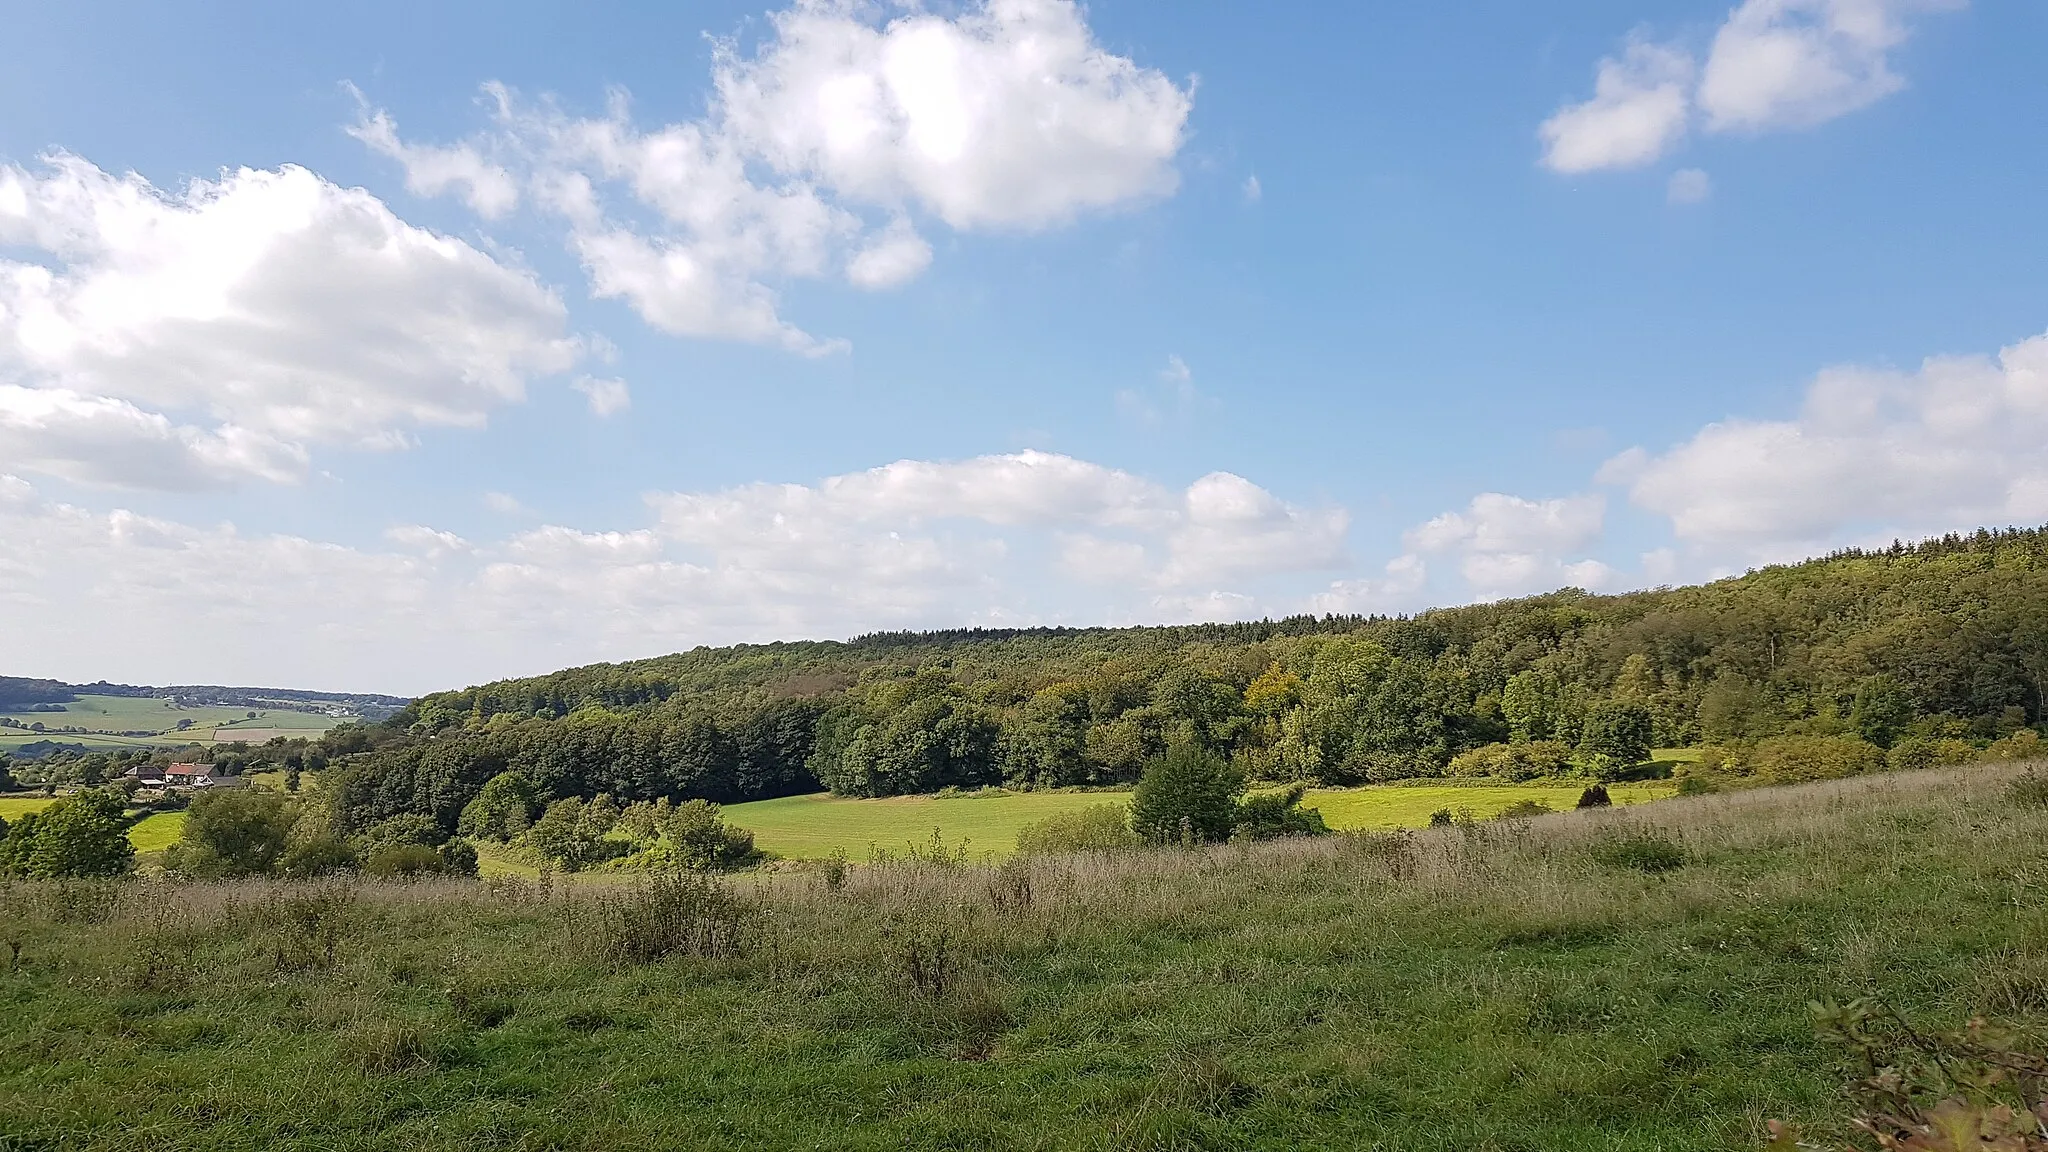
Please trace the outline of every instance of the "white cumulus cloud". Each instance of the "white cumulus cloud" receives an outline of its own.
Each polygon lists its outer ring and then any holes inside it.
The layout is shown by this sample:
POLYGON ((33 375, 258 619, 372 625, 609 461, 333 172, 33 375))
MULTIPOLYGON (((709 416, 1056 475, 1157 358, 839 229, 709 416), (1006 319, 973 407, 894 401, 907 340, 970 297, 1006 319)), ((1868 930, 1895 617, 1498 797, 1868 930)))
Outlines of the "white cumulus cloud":
MULTIPOLYGON (((448 147, 433 147, 408 144, 400 139, 395 123, 388 113, 365 106, 359 122, 347 128, 348 133, 378 153, 398 161, 404 169, 407 189, 417 196, 431 197, 454 192, 475 212, 486 219, 496 219, 514 210, 519 200, 518 183, 507 169, 486 159, 476 146, 465 144, 448 147)), ((362 96, 351 84, 348 88, 361 104, 362 96)))
POLYGON ((1700 82, 1698 101, 1710 131, 1750 131, 1813 126, 1867 106, 1901 89, 1905 81, 1890 69, 1889 53, 1909 37, 1905 18, 1914 12, 1960 7, 1956 0, 1746 0, 1718 30, 1700 82))
POLYGON ((551 523, 481 540, 417 522, 392 525, 374 546, 352 546, 75 507, 46 499, 18 477, 0 477, 0 602, 9 605, 10 644, 52 657, 42 673, 92 680, 111 652, 139 653, 122 675, 164 681, 285 682, 414 692, 501 675, 720 643, 844 635, 880 628, 1260 615, 1296 603, 1271 595, 1271 580, 1342 562, 1343 510, 1301 510, 1234 474, 1214 473, 1178 490, 1123 471, 1052 453, 1024 452, 954 461, 907 460, 804 484, 764 484, 650 496, 648 524, 601 531, 551 523))
POLYGON ((1639 166, 1657 160, 1685 135, 1690 108, 1690 91, 1696 66, 1688 53, 1669 46, 1639 41, 1629 44, 1622 56, 1603 60, 1598 67, 1593 98, 1561 109, 1541 126, 1538 133, 1545 144, 1544 163, 1553 170, 1568 173, 1639 166))
POLYGON ((728 46, 714 75, 729 131, 782 172, 805 174, 849 198, 872 204, 916 203, 956 227, 1044 227, 1084 211, 1172 193, 1178 184, 1172 161, 1184 138, 1192 96, 1161 73, 1098 46, 1078 5, 1068 0, 985 0, 950 17, 914 9, 877 26, 863 6, 841 0, 807 0, 771 18, 775 34, 757 56, 747 60, 728 46))
POLYGON ((631 397, 628 385, 623 380, 583 376, 573 381, 571 387, 585 396, 591 412, 598 417, 608 417, 631 407, 631 397))
POLYGON ((1783 420, 1731 419, 1706 426, 1685 442, 1658 454, 1635 448, 1609 461, 1600 478, 1626 487, 1633 504, 1669 517, 1674 535, 1683 543, 1722 561, 1786 560, 1823 550, 1850 537, 1866 542, 1987 524, 2038 523, 2048 515, 2048 334, 2006 347, 1995 356, 1936 357, 1910 372, 1846 367, 1826 370, 1814 378, 1798 416, 1783 420))
POLYGON ((1604 526, 1605 499, 1597 494, 1539 500, 1486 492, 1474 498, 1465 510, 1443 513, 1407 533, 1406 543, 1415 554, 1454 553, 1460 557, 1460 571, 1476 597, 1487 599, 1542 591, 1568 585, 1597 589, 1611 582, 1615 574, 1598 560, 1569 558, 1598 542, 1604 526))
POLYGON ((774 344, 812 355, 843 350, 845 341, 815 336, 781 316, 780 283, 836 275, 865 290, 897 287, 923 274, 934 254, 912 217, 927 214, 956 229, 1034 230, 1057 226, 1079 215, 1172 195, 1179 183, 1174 161, 1185 140, 1193 90, 1100 46, 1073 0, 979 0, 942 13, 837 0, 802 0, 769 18, 769 32, 750 54, 732 40, 718 44, 704 118, 642 130, 624 92, 614 92, 604 116, 572 117, 550 100, 528 103, 499 83, 484 86, 495 113, 493 128, 455 147, 423 146, 402 141, 388 113, 366 107, 353 134, 403 164, 414 191, 452 191, 486 214, 514 203, 499 175, 525 182, 530 202, 568 222, 569 245, 584 265, 594 296, 621 299, 654 327, 673 334, 774 344))
POLYGON ((336 187, 302 168, 239 170, 168 193, 136 175, 112 176, 75 155, 55 154, 38 171, 0 165, 0 243, 26 251, 26 259, 0 259, 0 431, 19 466, 86 482, 182 488, 246 479, 291 480, 305 473, 312 443, 394 448, 423 426, 480 426, 493 408, 521 400, 528 378, 565 369, 580 355, 559 300, 523 270, 510 268, 462 242, 407 225, 367 192, 336 187))
MULTIPOLYGON (((1716 31, 1702 66, 1687 48, 1633 38, 1622 55, 1600 61, 1592 99, 1562 108, 1540 126, 1546 166, 1561 172, 1637 167, 1656 161, 1676 147, 1696 121, 1710 133, 1754 133, 1812 127, 1867 106, 1903 88, 1905 81, 1891 68, 1891 53, 1910 37, 1909 16, 1963 7, 1966 0, 1744 0, 1716 31)), ((1684 201, 1673 185, 1673 202, 1684 201)))

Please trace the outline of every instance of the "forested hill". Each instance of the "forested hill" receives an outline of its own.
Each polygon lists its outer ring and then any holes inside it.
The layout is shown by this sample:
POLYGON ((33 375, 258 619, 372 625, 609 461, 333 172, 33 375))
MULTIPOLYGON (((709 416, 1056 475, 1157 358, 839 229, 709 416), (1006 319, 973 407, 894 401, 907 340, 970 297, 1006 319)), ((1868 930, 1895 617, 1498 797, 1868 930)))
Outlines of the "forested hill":
POLYGON ((877 795, 996 783, 1030 787, 1127 781, 1171 743, 1190 743, 1236 759, 1259 776, 1349 783, 1442 773, 1460 752, 1510 740, 1572 750, 1619 709, 1641 718, 1656 746, 1741 743, 1779 734, 1859 734, 1881 747, 1908 736, 1988 742, 2043 721, 2048 699, 2048 529, 1956 535, 1876 552, 1852 551, 1699 586, 1602 596, 1573 591, 1397 618, 1314 618, 1169 628, 968 630, 706 649, 630 663, 586 667, 423 697, 391 719, 337 774, 352 824, 409 811, 430 813, 451 829, 462 807, 493 774, 516 769, 543 795, 747 799, 827 787, 850 794, 877 795))

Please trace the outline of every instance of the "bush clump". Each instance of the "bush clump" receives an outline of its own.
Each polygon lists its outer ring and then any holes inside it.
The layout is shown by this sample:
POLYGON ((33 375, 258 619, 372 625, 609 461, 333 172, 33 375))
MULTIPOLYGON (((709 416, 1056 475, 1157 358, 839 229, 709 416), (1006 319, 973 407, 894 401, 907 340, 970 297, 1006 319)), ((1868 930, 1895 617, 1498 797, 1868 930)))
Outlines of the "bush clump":
POLYGON ((1885 769, 1887 762, 1884 751, 1857 736, 1784 735, 1760 740, 1732 764, 1737 771, 1769 783, 1779 784, 1844 778, 1885 769))
POLYGON ((1234 814, 1231 835, 1233 842, 1293 837, 1326 835, 1330 831, 1318 810, 1300 808, 1307 786, 1303 783, 1295 783, 1281 790, 1254 794, 1240 801, 1234 814))
POLYGON ((1540 740, 1515 743, 1500 743, 1485 745, 1460 754, 1451 760, 1448 771, 1455 776, 1494 777, 1519 782, 1565 774, 1571 770, 1571 748, 1559 741, 1540 740))
POLYGON ((1971 763, 1978 758, 1977 749, 1967 741, 1955 738, 1938 738, 1915 736, 1902 739, 1894 743, 1887 754, 1887 767, 1893 770, 1909 770, 1953 766, 1971 763))
POLYGON ((1596 783, 1583 790, 1575 806, 1578 809, 1611 807, 1612 800, 1607 788, 1602 784, 1596 783))
POLYGON ((1065 813, 1059 813, 1025 825, 1018 832, 1017 851, 1026 855, 1043 855, 1114 851, 1139 845, 1142 841, 1129 827, 1126 808, 1117 804, 1100 804, 1065 813))
POLYGON ((712 959, 739 955, 747 908, 729 887, 708 877, 682 872, 658 873, 625 894, 607 899, 602 906, 602 949, 607 959, 620 964, 646 964, 679 954, 712 959))

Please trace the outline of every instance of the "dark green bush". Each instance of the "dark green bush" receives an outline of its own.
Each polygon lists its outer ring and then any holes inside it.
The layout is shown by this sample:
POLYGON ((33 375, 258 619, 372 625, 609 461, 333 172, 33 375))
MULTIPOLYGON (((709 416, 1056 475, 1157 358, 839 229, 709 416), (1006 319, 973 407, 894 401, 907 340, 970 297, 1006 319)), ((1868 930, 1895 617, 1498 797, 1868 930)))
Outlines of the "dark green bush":
POLYGON ((1241 773, 1226 760, 1191 747, 1180 747, 1149 763, 1132 796, 1131 827, 1138 835, 1152 842, 1219 842, 1229 838, 1237 809, 1237 800, 1247 786, 1241 773))
POLYGON ((1282 790, 1255 794, 1240 801, 1233 819, 1232 841, 1246 841, 1293 837, 1327 835, 1330 831, 1319 811, 1299 807, 1306 793, 1306 784, 1296 783, 1282 790))
POLYGON ((1576 808, 1581 809, 1605 807, 1611 806, 1612 802, 1609 792, 1603 784, 1596 783, 1583 790, 1576 804, 1576 808))

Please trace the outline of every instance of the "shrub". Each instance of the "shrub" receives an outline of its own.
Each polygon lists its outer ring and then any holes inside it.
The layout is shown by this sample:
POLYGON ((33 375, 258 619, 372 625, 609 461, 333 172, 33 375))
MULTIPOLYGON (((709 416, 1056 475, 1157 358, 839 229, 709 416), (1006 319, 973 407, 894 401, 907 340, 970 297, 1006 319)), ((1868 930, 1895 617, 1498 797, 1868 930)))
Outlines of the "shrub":
POLYGON ((1532 799, 1523 799, 1515 802, 1496 814, 1495 820, 1509 820, 1522 819, 1552 813, 1553 809, 1540 801, 1532 799))
POLYGON ((1983 751, 1981 759, 1992 762, 2022 761, 2039 759, 2048 754, 2048 749, 2037 732, 2026 727, 1992 744, 1983 751))
POLYGON ((1968 741, 1953 738, 1910 737, 1896 741, 1887 755, 1887 766, 1893 770, 1907 770, 1960 765, 1974 762, 1977 758, 1976 749, 1968 741))
POLYGON ((291 842, 278 862, 278 870, 285 876, 297 879, 316 877, 354 869, 358 862, 355 852, 344 842, 329 833, 322 831, 291 842))
POLYGON ((1018 831, 1017 852, 1028 855, 1042 855, 1110 851, 1131 847, 1143 841, 1129 827, 1127 809, 1122 805, 1105 803, 1047 817, 1027 824, 1018 831))
POLYGON ((1240 801, 1234 814, 1231 835, 1233 842, 1292 837, 1326 835, 1330 831, 1318 811, 1299 807, 1306 791, 1306 783, 1296 783, 1282 790, 1251 795, 1240 801))
POLYGON ((287 850, 288 839, 299 816, 296 804, 281 794, 251 789, 205 791, 193 799, 178 841, 165 852, 165 866, 172 871, 203 878, 226 878, 266 874, 276 868, 287 850))
POLYGON ((718 806, 699 799, 675 807, 665 825, 668 858, 678 866, 699 870, 738 866, 756 857, 753 832, 727 825, 719 813, 718 806))
POLYGON ((1663 836, 1649 832, 1634 832, 1600 841, 1591 848, 1591 856, 1605 866, 1653 874, 1674 870, 1684 865, 1688 858, 1683 846, 1663 836))
POLYGON ((605 839, 604 834, 617 819, 606 822, 604 810, 600 810, 596 820, 590 819, 586 804, 578 798, 571 797, 552 802, 521 839, 551 862, 567 871, 576 871, 625 854, 630 850, 628 843, 605 839))
POLYGON ((1570 749, 1560 742, 1547 740, 1518 743, 1496 743, 1473 749, 1459 755, 1450 762, 1449 773, 1461 776, 1491 776, 1519 782, 1560 774, 1567 770, 1570 760, 1570 749))
POLYGON ((1743 760, 1752 775, 1772 783, 1787 783, 1840 778, 1881 770, 1886 764, 1884 753, 1874 745, 1856 736, 1828 736, 1786 735, 1760 740, 1743 760))
POLYGON ((1446 807, 1434 811, 1429 815, 1429 827, 1451 827, 1455 822, 1455 815, 1452 809, 1446 807))
POLYGON ((642 964, 681 954, 707 958, 735 956, 741 951, 741 935, 748 909, 728 887, 711 879, 681 872, 656 875, 624 895, 608 898, 601 904, 602 946, 605 957, 617 963, 642 964))
POLYGON ((42 810, 21 815, 0 842, 0 874, 42 878, 108 876, 124 874, 132 864, 135 851, 126 834, 125 804, 118 794, 108 790, 92 790, 61 798, 42 810))
POLYGON ((1222 841, 1229 837, 1236 812, 1237 800, 1247 785, 1238 769, 1220 758, 1190 747, 1181 747, 1148 764, 1132 796, 1131 827, 1140 836, 1153 842, 1198 841, 1222 841))
POLYGON ((1677 781, 1676 794, 1682 796, 1704 795, 1719 792, 1720 786, 1713 777, 1697 772, 1689 772, 1678 776, 1677 781))
POLYGON ((1603 784, 1596 783, 1583 790, 1576 804, 1576 808, 1581 809, 1607 807, 1611 806, 1612 801, 1607 789, 1603 784))
POLYGON ((382 878, 408 879, 424 875, 436 874, 442 871, 442 857, 435 848, 414 844, 394 844, 375 849, 361 859, 363 871, 369 875, 382 878))

